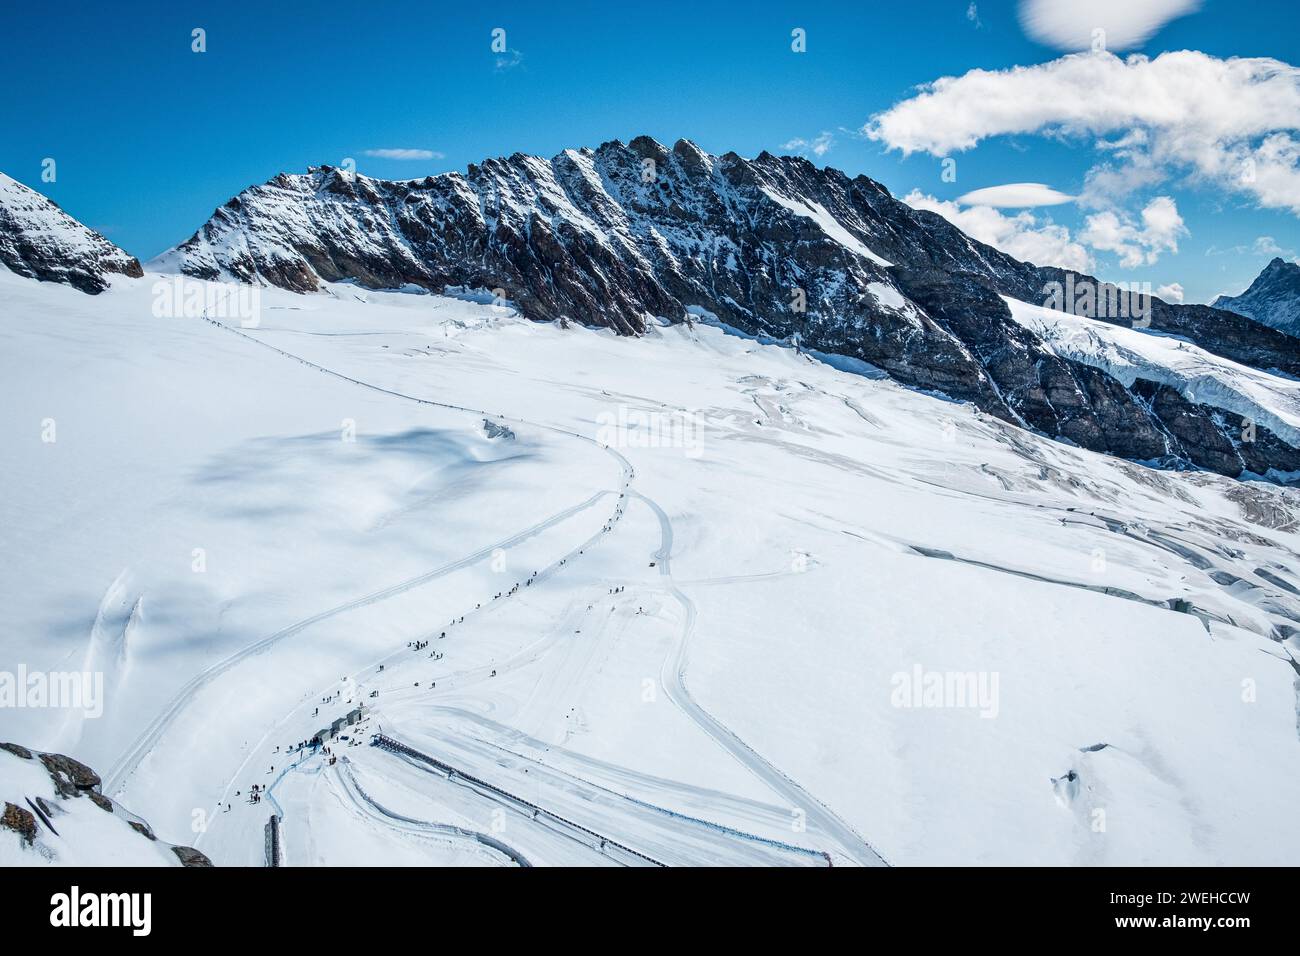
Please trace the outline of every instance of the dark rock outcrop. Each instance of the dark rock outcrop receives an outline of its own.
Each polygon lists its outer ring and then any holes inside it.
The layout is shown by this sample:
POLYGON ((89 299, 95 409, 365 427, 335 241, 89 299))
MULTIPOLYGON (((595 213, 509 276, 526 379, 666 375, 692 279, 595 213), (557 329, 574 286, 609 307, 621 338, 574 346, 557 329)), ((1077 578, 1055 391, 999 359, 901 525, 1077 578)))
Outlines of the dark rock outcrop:
POLYGON ((31 845, 36 839, 37 829, 35 816, 31 812, 6 801, 3 812, 0 816, 0 826, 17 832, 27 845, 31 845))
MULTIPOLYGON (((35 801, 44 817, 39 820, 36 815, 13 802, 6 802, 0 818, 0 827, 16 831, 28 848, 37 842, 44 826, 52 826, 49 819, 63 812, 58 803, 86 797, 106 812, 118 814, 131 831, 152 842, 157 842, 158 838, 147 823, 121 808, 101 792, 101 778, 92 768, 66 755, 38 752, 14 743, 0 742, 0 749, 21 760, 38 761, 45 769, 53 787, 55 799, 48 801, 40 795, 22 794, 22 799, 35 801)), ((171 845, 171 849, 183 866, 211 867, 212 863, 204 854, 191 847, 171 845)))
POLYGON ((175 845, 171 848, 181 862, 183 866, 190 867, 209 868, 213 867, 211 860, 201 852, 191 847, 175 845))
POLYGON ((80 796, 87 792, 98 793, 102 782, 98 774, 84 764, 64 755, 43 753, 38 756, 48 771, 59 795, 65 798, 80 796))

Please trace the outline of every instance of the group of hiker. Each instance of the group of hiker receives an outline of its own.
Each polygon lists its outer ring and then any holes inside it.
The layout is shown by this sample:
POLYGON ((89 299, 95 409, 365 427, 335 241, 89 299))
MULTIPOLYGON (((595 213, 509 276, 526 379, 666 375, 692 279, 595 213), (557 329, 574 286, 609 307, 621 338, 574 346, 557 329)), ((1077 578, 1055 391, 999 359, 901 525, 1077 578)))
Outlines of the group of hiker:
MULTIPOLYGON (((337 758, 330 746, 324 744, 319 734, 309 739, 285 745, 285 753, 300 754, 309 747, 312 753, 320 752, 329 765, 335 765, 337 758)), ((523 587, 530 587, 534 579, 538 578, 539 571, 533 570, 523 582, 516 582, 508 591, 495 593, 493 600, 514 595, 523 587)), ((251 804, 259 804, 268 789, 261 784, 252 784, 246 799, 251 804)), ((620 503, 616 508, 613 516, 602 528, 603 533, 611 531, 614 525, 623 515, 625 494, 619 494, 620 503)), ((426 638, 407 642, 407 648, 418 652, 429 647, 430 640, 426 638)), ((320 698, 320 704, 330 704, 340 700, 343 695, 340 690, 320 698)), ((609 587, 608 594, 621 594, 626 590, 624 586, 609 587)), ((352 739, 346 741, 348 746, 358 746, 361 742, 360 737, 354 734, 352 739)), ((464 622, 464 616, 451 619, 448 628, 464 622)), ((431 651, 428 658, 436 660, 442 659, 444 655, 436 651, 431 651)), ((319 705, 312 711, 312 717, 318 717, 321 709, 319 705)), ((558 567, 567 564, 567 557, 558 560, 558 567)), ((446 630, 439 632, 439 639, 447 638, 446 630)), ((497 669, 491 669, 489 677, 497 677, 497 669)), ((227 802, 224 812, 230 812, 233 806, 227 802)), ((430 689, 436 689, 436 682, 430 681, 430 689)), ((275 770, 273 763, 267 773, 273 774, 275 770)), ((277 744, 273 753, 278 753, 282 750, 277 744)), ((382 672, 385 668, 381 663, 377 671, 382 672)), ((421 682, 415 681, 413 686, 419 688, 421 682)), ((483 604, 477 603, 475 609, 481 609, 483 604)), ((642 608, 638 608, 638 614, 644 613, 642 608)), ((584 550, 580 549, 577 554, 584 554, 584 550)), ((593 605, 588 605, 588 611, 592 610, 593 605)), ((241 792, 237 791, 235 796, 241 796, 241 792)), ((371 696, 377 696, 377 692, 372 692, 371 696)), ((341 680, 348 681, 346 675, 341 680)), ((625 489, 630 486, 625 482, 625 489)))

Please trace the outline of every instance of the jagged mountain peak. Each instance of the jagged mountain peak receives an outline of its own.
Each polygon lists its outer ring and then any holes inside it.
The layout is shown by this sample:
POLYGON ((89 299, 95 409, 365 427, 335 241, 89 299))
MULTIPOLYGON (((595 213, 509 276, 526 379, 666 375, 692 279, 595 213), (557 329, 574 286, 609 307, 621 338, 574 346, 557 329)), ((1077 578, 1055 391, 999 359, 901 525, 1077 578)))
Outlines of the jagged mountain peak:
MULTIPOLYGON (((1132 380, 1122 385, 1104 360, 1059 354, 1039 333, 1016 320, 1003 297, 1037 305, 1054 283, 1109 288, 1091 277, 1025 263, 972 239, 940 216, 911 209, 877 182, 793 156, 710 154, 685 138, 668 147, 646 135, 543 157, 518 153, 417 180, 387 181, 321 166, 249 188, 217 212, 194 236, 152 265, 205 279, 230 279, 310 292, 331 281, 352 281, 371 288, 496 289, 531 318, 605 326, 624 334, 642 334, 655 319, 675 322, 699 314, 751 334, 799 342, 804 347, 865 360, 905 383, 971 402, 999 418, 1098 450, 1140 460, 1204 467, 1230 474, 1300 471, 1300 452, 1261 425, 1262 440, 1244 447, 1227 412, 1253 405, 1237 396, 1200 404, 1132 380)), ((1240 363, 1300 376, 1300 357, 1287 336, 1239 316, 1201 306, 1173 306, 1156 299, 1149 301, 1149 329, 1188 339, 1240 363)), ((1131 326, 1127 310, 1103 320, 1131 326)))
POLYGON ((1300 337, 1300 264, 1276 256, 1265 267, 1244 293, 1237 296, 1219 296, 1213 306, 1243 315, 1295 337, 1300 337))
POLYGON ((96 294, 108 287, 110 274, 138 277, 144 275, 139 261, 96 232, 67 214, 53 201, 0 171, 0 265, 21 276, 69 284, 89 294, 96 294))
MULTIPOLYGON (((604 246, 609 232, 637 233, 623 236, 625 251, 650 237, 627 217, 668 216, 674 226, 689 229, 711 215, 744 215, 750 205, 767 206, 769 215, 790 221, 790 205, 772 202, 774 189, 802 196, 820 191, 791 184, 791 177, 816 177, 816 168, 792 157, 793 166, 743 159, 733 153, 717 158, 682 138, 670 150, 646 135, 625 144, 613 139, 596 148, 567 149, 550 159, 518 153, 471 164, 465 173, 446 173, 405 182, 378 180, 326 166, 310 168, 306 174, 282 173, 261 186, 253 186, 215 212, 213 219, 188 241, 154 263, 211 279, 223 274, 244 281, 262 281, 307 291, 325 281, 347 277, 368 283, 366 275, 350 276, 329 250, 288 248, 321 232, 330 233, 330 245, 341 231, 355 232, 349 242, 401 261, 402 284, 461 284, 458 277, 443 278, 435 269, 410 268, 409 246, 428 242, 430 232, 441 232, 451 211, 469 217, 485 233, 471 238, 482 242, 503 226, 534 241, 535 211, 563 236, 581 233, 584 242, 604 246), (383 205, 392 216, 363 216, 345 226, 339 219, 350 215, 339 208, 314 208, 307 223, 285 204, 308 204, 338 196, 376 209, 383 205), (745 196, 726 195, 736 187, 749 191, 745 196), (389 217, 392 230, 375 221, 389 217), (641 161, 655 160, 649 174, 641 161)), ((644 309, 620 314, 609 324, 634 331, 644 329, 644 309)), ((849 256, 862 256, 861 235, 846 245, 832 238, 828 248, 849 256)), ((577 311, 565 317, 600 323, 612 317, 602 308, 589 318, 577 311)), ((367 270, 384 282, 391 270, 367 270)), ((683 310, 675 307, 669 318, 679 318, 683 310)), ((456 240, 471 240, 460 228, 456 240)))

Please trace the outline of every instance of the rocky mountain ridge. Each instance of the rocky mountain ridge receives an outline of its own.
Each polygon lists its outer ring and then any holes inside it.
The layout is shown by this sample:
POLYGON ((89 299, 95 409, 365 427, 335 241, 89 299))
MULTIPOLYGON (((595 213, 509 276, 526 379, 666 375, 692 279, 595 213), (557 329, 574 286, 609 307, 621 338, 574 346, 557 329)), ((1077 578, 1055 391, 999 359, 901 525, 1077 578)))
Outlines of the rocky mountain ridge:
POLYGON ((1219 296, 1213 304, 1215 308, 1232 311, 1300 339, 1300 264, 1275 257, 1264 269, 1247 290, 1238 296, 1219 296))
MULTIPOLYGON (((1213 400, 1161 373, 1122 384, 1105 363, 1059 353, 1012 316, 1007 299, 1052 306, 1111 324, 1177 338, 1247 367, 1300 379, 1300 351, 1293 337, 1245 316, 1211 307, 1174 305, 1065 270, 1022 262, 972 239, 937 214, 910 208, 866 176, 851 177, 796 157, 711 155, 685 139, 668 148, 645 136, 592 149, 566 150, 550 160, 519 153, 425 179, 388 182, 329 167, 282 174, 227 201, 190 239, 149 263, 151 269, 203 279, 261 283, 305 293, 342 280, 377 289, 491 290, 534 319, 604 326, 634 337, 656 321, 708 321, 874 364, 904 384, 970 402, 999 418, 1090 449, 1157 465, 1290 480, 1300 475, 1298 443, 1253 420, 1250 402, 1213 400)), ((140 275, 140 264, 27 188, 7 180, 0 207, 0 260, 21 274, 71 283, 88 292, 102 291, 111 272, 140 275)))
POLYGON ((150 265, 200 278, 260 282, 306 293, 327 282, 350 281, 372 288, 493 289, 533 319, 588 323, 636 336, 657 319, 682 321, 698 315, 743 330, 869 361, 902 382, 973 403, 997 417, 1100 451, 1174 467, 1195 466, 1231 475, 1300 472, 1300 451, 1242 416, 1195 400, 1158 381, 1127 389, 1103 369, 1060 358, 1012 319, 1002 296, 1041 304, 1055 286, 1094 290, 1092 317, 1188 339, 1206 350, 1255 368, 1300 376, 1300 351, 1287 335, 1236 314, 1202 306, 1181 306, 1107 286, 1088 276, 1023 262, 973 240, 937 214, 912 209, 865 175, 853 178, 797 157, 710 155, 685 139, 668 148, 646 136, 543 158, 518 154, 414 181, 384 181, 329 167, 279 176, 230 200, 190 239, 150 265))
POLYGON ((138 260, 67 214, 48 198, 0 172, 0 264, 19 275, 40 280, 67 283, 89 294, 98 294, 106 288, 113 273, 140 278, 144 272, 138 260))

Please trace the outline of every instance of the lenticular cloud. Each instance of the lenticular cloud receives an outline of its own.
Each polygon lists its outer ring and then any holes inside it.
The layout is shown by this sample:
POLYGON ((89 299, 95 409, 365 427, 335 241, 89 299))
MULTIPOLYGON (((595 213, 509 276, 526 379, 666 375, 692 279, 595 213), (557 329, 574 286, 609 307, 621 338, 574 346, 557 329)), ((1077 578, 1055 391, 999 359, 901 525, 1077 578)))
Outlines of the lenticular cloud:
POLYGON ((1171 20, 1198 11, 1202 0, 1022 0, 1019 11, 1021 24, 1027 35, 1043 44, 1064 50, 1081 50, 1093 48, 1096 30, 1104 31, 1101 40, 1105 48, 1120 50, 1136 47, 1153 35, 1171 20))

